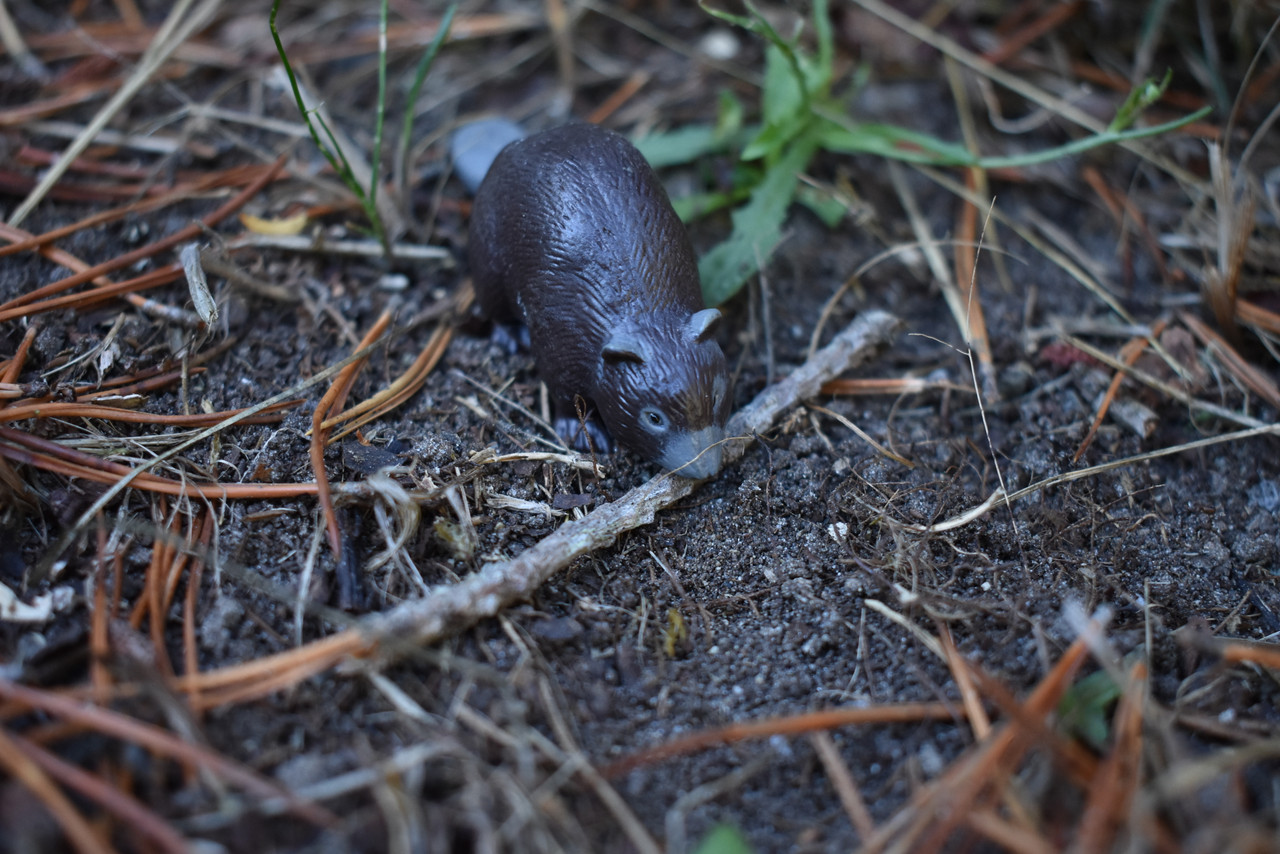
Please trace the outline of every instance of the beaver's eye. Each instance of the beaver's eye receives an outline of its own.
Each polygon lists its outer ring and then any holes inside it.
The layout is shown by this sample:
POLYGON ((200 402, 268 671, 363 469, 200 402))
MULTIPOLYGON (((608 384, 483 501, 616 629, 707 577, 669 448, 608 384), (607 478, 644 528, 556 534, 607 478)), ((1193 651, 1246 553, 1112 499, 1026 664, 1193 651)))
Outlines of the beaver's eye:
POLYGON ((640 421, 642 426, 649 432, 658 433, 666 430, 667 426, 667 418, 660 410, 654 407, 647 407, 640 413, 640 421))

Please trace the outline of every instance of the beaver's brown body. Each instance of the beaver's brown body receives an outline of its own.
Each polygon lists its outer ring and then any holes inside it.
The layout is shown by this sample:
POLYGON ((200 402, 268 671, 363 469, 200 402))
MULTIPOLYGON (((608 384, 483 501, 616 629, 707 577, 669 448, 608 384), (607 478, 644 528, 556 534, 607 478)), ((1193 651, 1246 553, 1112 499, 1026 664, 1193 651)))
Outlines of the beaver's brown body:
POLYGON ((531 349, 554 400, 557 432, 583 446, 574 400, 579 397, 621 444, 688 477, 708 477, 720 470, 720 446, 730 405, 726 360, 713 335, 721 314, 703 306, 696 260, 687 235, 659 181, 638 151, 620 135, 593 125, 575 123, 512 142, 497 157, 475 196, 470 233, 470 260, 479 305, 495 321, 527 325, 531 349))

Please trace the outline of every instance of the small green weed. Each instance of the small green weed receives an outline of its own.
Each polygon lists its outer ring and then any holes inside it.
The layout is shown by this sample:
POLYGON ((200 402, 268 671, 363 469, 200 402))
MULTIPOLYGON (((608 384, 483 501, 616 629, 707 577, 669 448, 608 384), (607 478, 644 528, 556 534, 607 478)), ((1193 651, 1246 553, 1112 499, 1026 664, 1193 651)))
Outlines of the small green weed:
MULTIPOLYGON (((1104 750, 1110 735, 1112 714, 1111 710, 1122 694, 1124 689, 1113 677, 1112 672, 1101 670, 1079 679, 1063 696, 1057 708, 1060 728, 1068 734, 1079 739, 1098 751, 1104 750)), ((1140 647, 1125 656, 1121 669, 1127 673, 1143 658, 1144 649, 1140 647)))
POLYGON ((1106 131, 1057 147, 1016 156, 976 157, 964 146, 894 125, 854 121, 846 104, 866 76, 861 71, 841 93, 834 92, 834 45, 827 0, 814 0, 812 20, 816 50, 808 53, 801 45, 799 28, 790 39, 781 35, 749 1, 744 1, 750 15, 736 15, 708 6, 707 0, 698 0, 708 14, 749 31, 767 41, 761 125, 746 127, 742 123, 743 108, 730 96, 722 97, 719 119, 714 126, 692 126, 638 140, 637 145, 656 168, 694 160, 709 153, 740 149, 732 190, 677 200, 676 209, 686 220, 744 201, 732 214, 732 234, 703 257, 700 266, 705 303, 718 306, 733 296, 770 256, 780 239, 785 215, 792 201, 805 202, 829 224, 839 215, 826 200, 801 192, 799 177, 817 152, 862 153, 935 166, 964 166, 988 169, 1027 166, 1079 153, 1095 147, 1164 133, 1207 115, 1209 107, 1167 124, 1137 129, 1131 126, 1143 110, 1161 96, 1170 81, 1148 82, 1134 89, 1106 131))
POLYGON ((1110 716, 1108 711, 1119 698, 1122 690, 1107 671, 1098 671, 1079 680, 1063 697, 1059 704, 1058 712, 1061 726, 1066 732, 1080 739, 1095 749, 1100 750, 1105 746, 1109 733, 1110 716))
MULTIPOLYGON (((381 0, 379 26, 378 83, 373 150, 367 187, 358 178, 347 155, 324 119, 314 108, 308 108, 303 97, 295 74, 277 30, 276 19, 282 0, 274 0, 269 19, 270 32, 290 83, 295 102, 306 123, 314 143, 340 178, 356 197, 369 221, 371 229, 383 245, 385 251, 390 254, 390 240, 378 209, 378 199, 384 128, 386 113, 388 0, 381 0)), ((448 36, 458 5, 456 1, 447 8, 434 38, 418 64, 414 81, 405 105, 398 156, 403 157, 408 148, 414 120, 414 105, 437 54, 448 36)))
POLYGON ((714 827, 694 850, 694 854, 753 854, 753 850, 741 832, 731 825, 720 824, 714 827))

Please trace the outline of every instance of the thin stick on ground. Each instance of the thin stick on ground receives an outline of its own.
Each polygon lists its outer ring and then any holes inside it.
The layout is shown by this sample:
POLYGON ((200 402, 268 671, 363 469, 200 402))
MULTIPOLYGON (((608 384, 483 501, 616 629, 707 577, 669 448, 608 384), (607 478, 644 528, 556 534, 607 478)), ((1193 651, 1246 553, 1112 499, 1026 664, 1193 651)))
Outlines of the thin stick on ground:
MULTIPOLYGON (((376 650, 382 661, 396 660, 426 644, 438 642, 532 595, 541 584, 581 556, 612 544, 621 534, 651 523, 659 510, 692 493, 699 484, 695 481, 663 474, 579 519, 570 521, 512 560, 489 564, 460 583, 435 587, 423 598, 402 603, 386 613, 370 615, 357 626, 295 650, 218 671, 208 671, 178 681, 181 689, 201 691, 200 702, 204 708, 260 697, 329 669, 347 657, 370 655, 376 650)), ((864 313, 790 376, 767 388, 729 421, 724 460, 726 467, 741 457, 756 436, 804 400, 817 394, 824 382, 858 364, 891 338, 899 324, 895 317, 879 311, 864 313)))
MULTIPOLYGON (((695 491, 698 482, 663 474, 618 499, 558 528, 555 532, 510 561, 488 564, 461 583, 438 588, 425 598, 404 603, 384 614, 371 617, 366 629, 374 638, 410 644, 433 643, 468 625, 497 614, 503 607, 530 596, 542 583, 581 556, 612 544, 620 534, 651 523, 658 511, 695 491)), ((754 438, 800 402, 815 395, 825 381, 858 364, 891 338, 898 325, 896 318, 882 311, 865 312, 790 376, 763 390, 757 398, 732 417, 728 425, 723 457, 726 468, 740 458, 754 438)))

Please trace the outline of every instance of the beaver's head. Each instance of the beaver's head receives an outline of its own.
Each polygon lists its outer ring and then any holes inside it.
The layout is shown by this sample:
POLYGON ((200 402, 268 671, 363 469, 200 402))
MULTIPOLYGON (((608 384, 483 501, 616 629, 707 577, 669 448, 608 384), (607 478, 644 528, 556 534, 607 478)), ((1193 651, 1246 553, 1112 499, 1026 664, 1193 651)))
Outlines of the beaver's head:
POLYGON ((613 331, 602 347, 598 383, 592 395, 602 421, 619 443, 670 470, 691 478, 707 478, 719 472, 722 458, 721 444, 731 405, 727 363, 714 335, 721 315, 718 310, 708 309, 688 314, 669 312, 630 322, 613 331))

